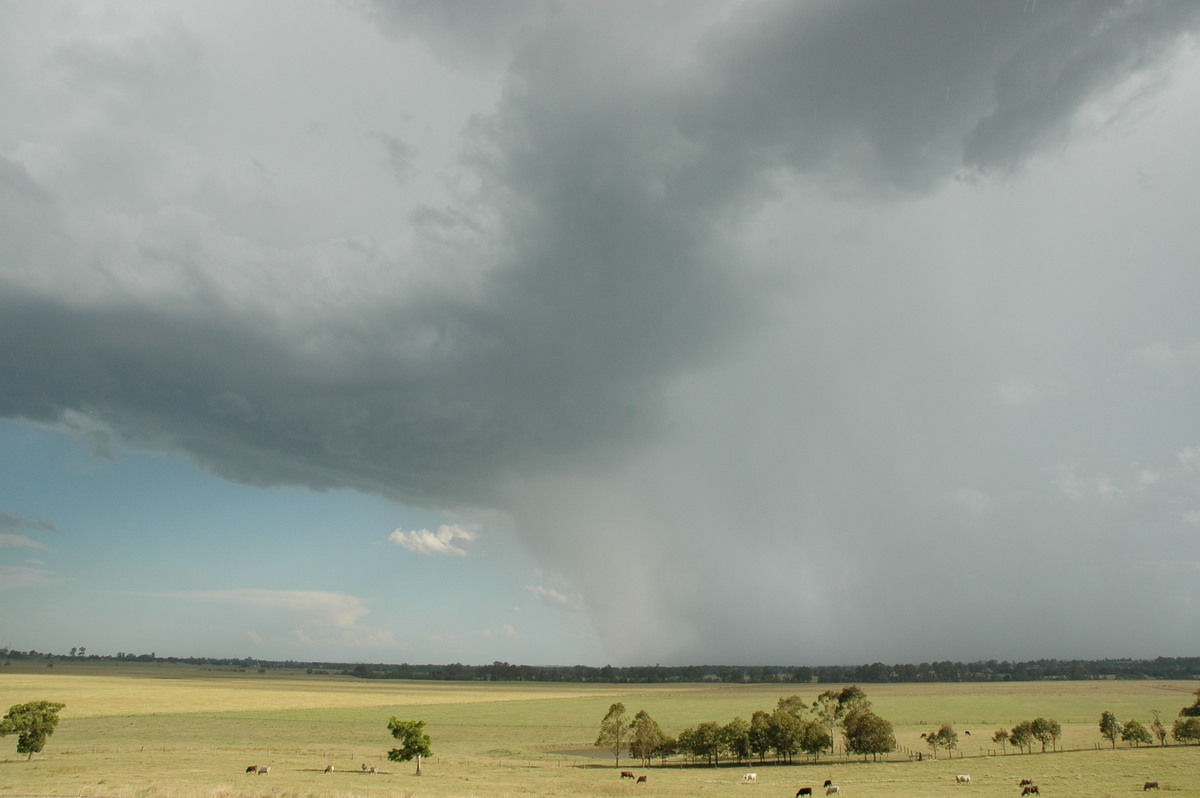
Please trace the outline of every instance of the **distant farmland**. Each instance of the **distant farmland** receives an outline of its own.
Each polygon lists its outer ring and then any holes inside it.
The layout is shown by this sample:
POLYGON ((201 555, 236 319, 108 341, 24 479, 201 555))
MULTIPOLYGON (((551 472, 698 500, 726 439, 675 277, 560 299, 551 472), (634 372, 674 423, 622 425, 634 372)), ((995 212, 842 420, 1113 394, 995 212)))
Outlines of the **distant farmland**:
POLYGON ((1158 780, 1164 792, 1200 795, 1200 745, 1111 749, 1096 725, 1104 710, 1149 725, 1152 710, 1159 710, 1168 727, 1180 708, 1193 702, 1196 681, 1054 681, 995 684, 912 684, 862 685, 876 712, 893 724, 899 749, 875 764, 839 754, 784 767, 762 762, 691 768, 681 757, 644 769, 623 758, 619 766, 649 777, 644 785, 620 779, 611 756, 598 756, 592 745, 607 707, 620 700, 631 714, 645 708, 669 735, 710 720, 719 723, 773 709, 779 699, 796 693, 808 703, 830 685, 708 683, 653 685, 369 680, 268 669, 265 673, 146 663, 60 663, 54 669, 21 664, 0 669, 0 708, 41 698, 65 703, 61 725, 32 763, 16 753, 12 736, 0 741, 0 796, 172 796, 205 798, 251 796, 539 796, 622 795, 689 796, 758 793, 783 797, 832 778, 848 796, 1019 795, 1018 779, 1034 778, 1043 796, 1066 798, 1140 793, 1143 781, 1158 780), (992 741, 993 732, 1041 715, 1062 724, 1061 752, 1018 755, 992 741), (388 762, 390 716, 426 720, 435 753, 417 778, 412 764, 388 762), (933 757, 920 736, 948 723, 959 732, 958 750, 933 757), (270 775, 246 775, 250 764, 271 765, 270 775), (958 772, 972 775, 971 785, 955 784, 958 772), (757 772, 754 784, 741 783, 742 772, 757 772), (364 762, 380 769, 374 776, 360 770, 364 762))

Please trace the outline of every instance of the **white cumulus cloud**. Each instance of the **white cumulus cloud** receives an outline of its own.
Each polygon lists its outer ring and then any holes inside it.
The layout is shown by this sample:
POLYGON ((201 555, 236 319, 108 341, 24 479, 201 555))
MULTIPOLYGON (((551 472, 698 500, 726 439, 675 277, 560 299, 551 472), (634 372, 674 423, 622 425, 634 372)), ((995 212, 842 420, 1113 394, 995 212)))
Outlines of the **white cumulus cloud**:
POLYGON ((478 526, 471 524, 440 525, 435 533, 425 529, 406 531, 397 527, 389 536, 389 540, 411 551, 426 555, 446 555, 464 557, 468 555, 467 549, 455 544, 455 541, 472 542, 479 538, 478 526))

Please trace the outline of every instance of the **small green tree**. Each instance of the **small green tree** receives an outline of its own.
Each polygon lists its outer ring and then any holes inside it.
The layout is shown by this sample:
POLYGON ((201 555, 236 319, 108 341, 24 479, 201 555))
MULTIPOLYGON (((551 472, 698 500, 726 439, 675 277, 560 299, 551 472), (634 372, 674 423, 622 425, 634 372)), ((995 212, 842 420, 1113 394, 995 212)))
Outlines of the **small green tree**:
POLYGON ((630 736, 629 747, 632 755, 640 759, 642 766, 648 766, 652 757, 661 745, 663 734, 659 725, 645 710, 639 710, 630 725, 630 736))
POLYGON ((1008 731, 1002 728, 998 728, 994 733, 992 737, 992 741, 1001 745, 1002 749, 1006 752, 1006 747, 1010 740, 1008 731))
POLYGON ((34 753, 40 753, 59 722, 58 712, 66 706, 62 703, 43 700, 12 706, 0 722, 0 737, 14 734, 18 735, 17 752, 28 754, 27 761, 32 760, 34 753))
POLYGON ((1181 709, 1178 715, 1185 717, 1200 717, 1200 688, 1193 692, 1196 697, 1195 701, 1190 705, 1181 709))
POLYGON ((1053 750, 1054 745, 1061 736, 1061 727, 1056 720, 1038 717, 1031 722, 1030 730, 1034 738, 1040 742, 1042 747, 1042 752, 1046 752, 1046 745, 1051 745, 1053 750))
POLYGON ((858 709, 853 711, 844 718, 843 725, 845 732, 846 750, 851 753, 870 755, 876 760, 879 754, 887 753, 896 749, 896 742, 892 725, 889 721, 877 715, 869 709, 858 709))
POLYGON ((735 717, 723 727, 722 732, 723 746, 739 763, 748 758, 751 752, 750 743, 750 724, 744 719, 740 717, 735 717))
POLYGON ((599 734, 595 743, 596 747, 612 752, 615 758, 615 765, 619 768, 619 757, 625 745, 626 726, 624 720, 626 709, 624 703, 618 702, 611 705, 601 723, 599 734))
POLYGON ((1153 744, 1153 739, 1150 732, 1141 723, 1136 720, 1130 720, 1123 727, 1121 731, 1121 740, 1127 742, 1133 747, 1137 747, 1141 744, 1153 744))
POLYGON ((751 716, 749 735, 749 743, 751 752, 759 758, 760 762, 765 760, 765 754, 772 749, 771 726, 771 715, 763 710, 756 710, 751 716))
POLYGON ((948 752, 953 751, 957 746, 958 735, 951 725, 945 723, 936 731, 926 735, 926 741, 934 753, 935 757, 939 748, 944 748, 948 752))
POLYGON ((769 722, 769 736, 772 748, 781 761, 790 762, 795 754, 800 750, 800 742, 803 729, 803 722, 798 719, 796 715, 786 709, 778 708, 771 714, 769 722))
POLYGON ((818 755, 823 751, 831 747, 831 741, 827 731, 822 724, 816 721, 802 721, 803 729, 799 738, 800 750, 814 757, 818 755))
POLYGON ((425 720, 402 721, 393 716, 388 723, 388 727, 394 738, 401 742, 402 747, 391 749, 387 754, 389 761, 402 762, 416 759, 416 775, 421 775, 421 758, 432 756, 430 735, 424 733, 425 720))
POLYGON ((1169 731, 1161 721, 1160 710, 1152 710, 1153 719, 1150 726, 1150 730, 1159 741, 1160 746, 1165 746, 1169 731))
POLYGON ((722 727, 714 721, 707 721, 699 724, 695 729, 695 736, 693 740, 693 749, 697 757, 703 757, 709 764, 719 765, 720 757, 724 747, 724 737, 722 727))
POLYGON ((1009 733, 1009 740, 1010 744, 1016 747, 1022 752, 1030 750, 1034 739, 1034 735, 1032 729, 1032 723, 1029 721, 1023 721, 1014 727, 1009 733))
POLYGON ((1174 721, 1171 732, 1173 738, 1178 742, 1186 744, 1187 743, 1200 741, 1200 717, 1180 717, 1174 721))
POLYGON ((1115 714, 1107 710, 1102 713, 1099 722, 1099 730, 1102 736, 1110 740, 1111 746, 1114 750, 1116 741, 1121 733, 1122 727, 1115 714))
POLYGON ((802 719, 808 707, 806 703, 797 695, 794 694, 785 698, 778 699, 777 704, 777 709, 787 711, 791 713, 798 719, 802 719))

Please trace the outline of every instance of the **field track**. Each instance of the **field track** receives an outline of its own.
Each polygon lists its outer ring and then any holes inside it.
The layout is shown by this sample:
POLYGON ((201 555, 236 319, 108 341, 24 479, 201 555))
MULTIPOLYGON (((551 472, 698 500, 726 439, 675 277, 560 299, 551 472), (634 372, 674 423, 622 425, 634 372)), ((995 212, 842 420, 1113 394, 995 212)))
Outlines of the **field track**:
POLYGON ((613 760, 590 749, 608 704, 622 700, 631 714, 645 708, 669 734, 704 721, 725 722, 773 707, 779 698, 797 693, 808 702, 829 685, 755 685, 693 684, 647 685, 410 682, 357 679, 292 671, 251 671, 140 663, 56 663, 55 668, 11 665, 0 670, 0 708, 40 698, 65 702, 62 722, 43 753, 30 762, 15 753, 15 738, 0 738, 0 797, 59 796, 212 798, 389 795, 422 796, 626 796, 766 795, 789 798, 800 788, 834 778, 848 798, 904 796, 1019 796, 1018 779, 1034 778, 1047 798, 1141 794, 1144 780, 1160 780, 1163 794, 1200 796, 1200 745, 1111 749, 1096 728, 1101 711, 1149 724, 1152 710, 1159 709, 1168 727, 1181 706, 1190 704, 1198 682, 1041 682, 1002 684, 861 685, 879 714, 893 722, 900 750, 874 764, 841 755, 815 763, 778 766, 769 763, 698 768, 656 765, 644 770, 623 759, 619 766, 648 776, 645 785, 619 778, 613 760), (390 716, 426 719, 435 754, 417 778, 412 763, 389 763, 385 755, 392 742, 385 725, 390 716), (1054 718, 1063 725, 1062 751, 1019 755, 991 741, 993 731, 1039 716, 1054 718), (919 735, 950 722, 959 733, 959 750, 932 760, 919 735), (250 764, 271 765, 270 775, 246 775, 250 764), (743 783, 740 776, 751 769, 759 775, 754 783, 743 783), (956 784, 957 773, 971 773, 971 784, 956 784), (363 773, 362 763, 374 764, 380 773, 363 773))

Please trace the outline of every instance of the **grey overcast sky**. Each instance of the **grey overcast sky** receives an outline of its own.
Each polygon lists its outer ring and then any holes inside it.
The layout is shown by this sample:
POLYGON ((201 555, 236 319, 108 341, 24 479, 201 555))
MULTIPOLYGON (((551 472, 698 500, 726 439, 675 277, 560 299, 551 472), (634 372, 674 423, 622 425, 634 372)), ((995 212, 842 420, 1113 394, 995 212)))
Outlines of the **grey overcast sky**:
POLYGON ((0 646, 48 650, 412 662, 811 664, 1192 655, 1200 622, 1200 55, 1200 3, 1177 0, 653 0, 43 2, 0 3, 0 646))

